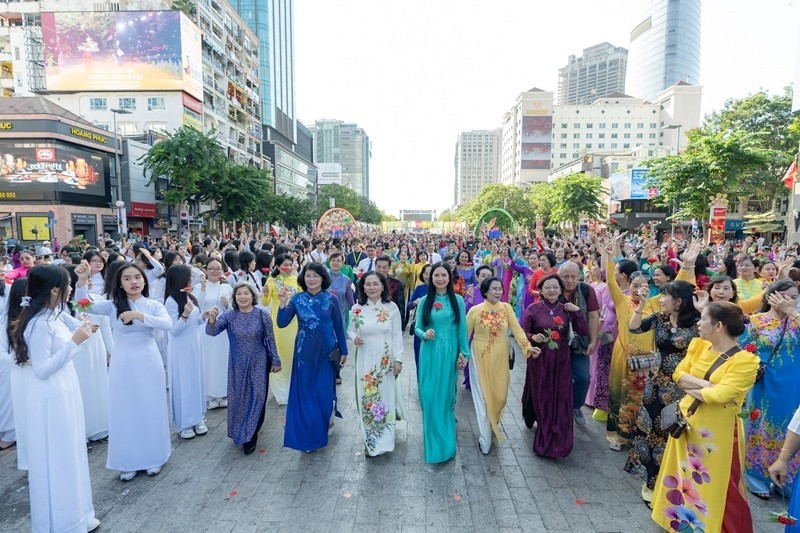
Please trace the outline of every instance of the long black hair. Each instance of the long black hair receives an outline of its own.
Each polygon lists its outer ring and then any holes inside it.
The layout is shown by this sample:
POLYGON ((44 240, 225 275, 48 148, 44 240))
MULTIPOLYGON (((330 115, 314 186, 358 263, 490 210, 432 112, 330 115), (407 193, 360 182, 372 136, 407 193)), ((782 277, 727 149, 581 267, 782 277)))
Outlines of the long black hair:
POLYGON ((272 277, 277 277, 281 273, 280 268, 283 262, 287 261, 287 260, 292 262, 293 265, 294 259, 290 253, 283 253, 276 256, 273 264, 274 266, 272 273, 272 277))
POLYGON ((444 268, 448 275, 448 284, 446 288, 447 295, 453 312, 456 325, 460 324, 460 316, 458 302, 454 289, 454 281, 453 276, 448 265, 442 262, 438 262, 432 266, 428 282, 428 290, 423 308, 422 323, 424 327, 428 327, 431 321, 431 312, 435 300, 436 292, 436 288, 433 283, 433 275, 438 268, 444 268))
POLYGON ((234 272, 239 269, 239 265, 238 254, 235 250, 228 250, 223 254, 224 267, 228 269, 226 272, 234 272))
POLYGON ((694 286, 688 282, 679 280, 669 282, 662 286, 661 291, 662 295, 667 295, 675 299, 680 299, 681 303, 677 315, 677 326, 681 328, 688 328, 696 325, 701 315, 694 305, 694 286))
MULTIPOLYGON (((149 289, 146 276, 143 270, 137 265, 133 263, 127 263, 115 273, 113 284, 113 288, 110 294, 111 298, 115 305, 117 312, 117 319, 123 313, 131 310, 128 301, 128 296, 121 284, 121 279, 124 271, 130 268, 136 269, 141 275, 143 279, 143 284, 142 297, 149 297, 149 289)), ((126 324, 130 325, 131 323, 126 324)))
POLYGON ((246 274, 250 273, 249 268, 250 263, 255 261, 256 257, 254 253, 247 250, 243 250, 243 251, 239 253, 238 260, 239 260, 240 270, 246 274))
POLYGON ((194 306, 199 308, 197 298, 190 293, 183 290, 191 285, 192 275, 191 267, 184 265, 173 265, 167 271, 166 277, 164 301, 171 296, 178 306, 178 311, 182 316, 187 301, 191 300, 194 306))
POLYGON ((8 295, 8 303, 6 333, 8 339, 10 340, 12 336, 12 330, 21 313, 24 308, 20 305, 21 301, 27 290, 27 278, 17 278, 10 287, 8 295))
POLYGON ((164 270, 158 278, 165 278, 167 270, 172 266, 176 259, 180 259, 182 263, 184 260, 182 256, 178 253, 174 251, 169 251, 164 254, 162 259, 163 259, 164 270))
POLYGON ((58 266, 46 265, 39 265, 30 269, 27 276, 28 280, 26 295, 31 298, 27 306, 22 308, 18 319, 13 322, 10 329, 9 341, 15 352, 17 363, 22 364, 29 360, 28 345, 24 338, 24 333, 30 321, 49 306, 51 297, 51 291, 55 288, 59 290, 60 303, 49 313, 60 312, 61 305, 66 304, 69 285, 69 277, 66 270, 58 266))
POLYGON ((365 305, 367 301, 367 297, 364 286, 365 284, 365 280, 369 277, 377 277, 382 285, 382 289, 380 297, 382 303, 387 303, 391 301, 389 294, 387 281, 385 276, 376 271, 370 271, 362 276, 358 281, 358 287, 359 291, 358 300, 359 305, 365 305))
POLYGON ((102 259, 104 264, 103 268, 100 272, 103 277, 105 274, 105 270, 108 266, 108 262, 95 248, 94 250, 90 250, 84 253, 82 259, 90 263, 92 259, 96 256, 102 259))
POLYGON ((106 268, 106 272, 104 280, 104 289, 103 296, 110 300, 114 285, 114 278, 120 269, 128 265, 128 261, 115 261, 115 262, 108 264, 106 268))

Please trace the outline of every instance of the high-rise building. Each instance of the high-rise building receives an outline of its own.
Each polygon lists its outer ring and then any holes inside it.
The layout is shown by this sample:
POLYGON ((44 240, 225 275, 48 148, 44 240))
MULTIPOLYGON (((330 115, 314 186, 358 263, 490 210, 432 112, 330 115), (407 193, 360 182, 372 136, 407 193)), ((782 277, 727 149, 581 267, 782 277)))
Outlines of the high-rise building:
POLYGON ((502 142, 500 166, 500 181, 504 184, 512 184, 522 186, 545 180, 550 173, 552 156, 553 107, 554 93, 535 88, 520 93, 511 109, 502 118, 502 142))
POLYGON ((311 130, 314 136, 315 158, 315 163, 341 163, 341 171, 342 185, 349 187, 359 195, 369 199, 371 151, 371 142, 364 129, 353 123, 348 123, 338 120, 323 119, 316 121, 311 130))
POLYGON ((460 133, 456 142, 455 161, 454 208, 459 208, 478 196, 484 187, 499 181, 500 144, 502 135, 500 128, 492 130, 475 130, 460 133))
POLYGON ((570 55, 566 66, 559 70, 559 81, 558 104, 588 104, 598 98, 617 92, 624 92, 628 52, 626 48, 616 47, 606 42, 584 49, 581 57, 570 55))
MULTIPOLYGON (((235 9, 258 38, 261 87, 261 105, 264 142, 263 151, 271 160, 273 165, 273 180, 276 193, 296 196, 316 202, 317 172, 311 159, 303 154, 310 153, 309 145, 312 141, 307 130, 297 123, 295 112, 294 6, 292 0, 227 0, 235 9)), ((203 3, 218 4, 220 0, 199 0, 203 3)))
POLYGON ((627 94, 653 101, 660 92, 680 82, 698 86, 700 77, 701 35, 701 0, 639 0, 637 24, 631 32, 628 59, 628 66, 625 86, 627 94))

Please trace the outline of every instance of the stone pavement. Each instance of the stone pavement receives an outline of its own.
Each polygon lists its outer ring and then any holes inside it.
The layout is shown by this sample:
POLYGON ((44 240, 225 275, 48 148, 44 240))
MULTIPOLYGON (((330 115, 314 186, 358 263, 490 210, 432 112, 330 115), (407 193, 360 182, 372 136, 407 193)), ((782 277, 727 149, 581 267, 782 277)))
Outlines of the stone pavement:
MULTIPOLYGON (((398 423, 396 450, 392 454, 365 459, 357 425, 352 364, 343 369, 344 384, 338 387, 343 420, 337 419, 335 432, 327 448, 310 454, 282 448, 285 409, 270 399, 256 454, 247 456, 226 437, 225 409, 208 412, 209 434, 186 442, 173 435, 173 454, 160 475, 149 479, 143 473, 127 484, 118 480, 117 473, 105 469, 106 445, 98 442, 89 456, 96 512, 104 532, 304 532, 393 531, 658 532, 639 496, 641 482, 621 470, 627 455, 609 450, 604 437, 604 426, 591 420, 586 407, 587 426, 576 426, 574 449, 570 457, 557 462, 536 457, 531 452, 533 433, 523 424, 519 400, 524 380, 524 361, 516 361, 503 428, 507 439, 484 457, 477 446, 478 433, 470 393, 460 387, 457 398, 459 452, 454 460, 440 465, 426 465, 423 458, 421 416, 417 396, 411 338, 406 335, 406 371, 400 376, 411 421, 398 423)), ((30 530, 26 474, 17 470, 14 450, 0 453, 0 532, 20 532, 30 530)), ((751 497, 757 532, 782 532, 781 527, 765 522, 768 512, 779 510, 775 496, 769 504, 751 497)))

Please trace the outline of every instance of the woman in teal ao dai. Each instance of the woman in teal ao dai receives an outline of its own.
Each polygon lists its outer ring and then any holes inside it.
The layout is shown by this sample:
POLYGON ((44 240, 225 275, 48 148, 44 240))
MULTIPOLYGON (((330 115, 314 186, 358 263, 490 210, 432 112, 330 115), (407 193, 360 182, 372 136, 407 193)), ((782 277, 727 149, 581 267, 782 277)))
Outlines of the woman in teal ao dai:
POLYGON ((456 453, 456 431, 455 406, 458 370, 465 366, 469 351, 464 300, 454 293, 451 271, 444 265, 438 262, 431 270, 427 295, 420 300, 415 325, 415 334, 421 341, 418 372, 418 387, 423 418, 423 436, 425 459, 427 463, 440 463, 452 459, 456 453))
MULTIPOLYGON (((786 429, 800 400, 800 314, 797 310, 798 288, 791 280, 781 280, 772 284, 765 292, 763 312, 752 315, 746 331, 739 340, 740 346, 753 345, 764 366, 764 377, 752 387, 745 404, 747 410, 760 410, 760 415, 754 421, 746 420, 745 481, 749 490, 762 499, 767 499, 771 491, 771 484, 768 468, 777 458, 786 434, 786 429)), ((796 456, 790 463, 788 479, 782 491, 788 498, 793 490, 794 474, 800 466, 800 460, 796 456)))

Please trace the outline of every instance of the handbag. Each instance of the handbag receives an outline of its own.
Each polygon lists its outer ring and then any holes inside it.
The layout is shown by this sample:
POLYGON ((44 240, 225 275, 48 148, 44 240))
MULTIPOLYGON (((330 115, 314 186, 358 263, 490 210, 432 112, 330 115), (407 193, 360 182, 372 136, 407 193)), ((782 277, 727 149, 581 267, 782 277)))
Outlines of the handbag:
POLYGON ((788 324, 789 319, 785 319, 783 325, 779 339, 774 348, 772 352, 766 362, 759 362, 759 364, 756 375, 755 382, 756 383, 760 382, 763 378, 765 374, 765 370, 779 350, 784 338, 788 324))
POLYGON ((606 345, 612 343, 615 339, 615 334, 611 331, 600 331, 598 338, 598 342, 602 345, 606 345))
POLYGON ((409 329, 409 335, 413 337, 415 334, 415 328, 417 309, 418 306, 415 306, 409 313, 408 319, 409 329))
MULTIPOLYGON (((688 420, 701 404, 700 400, 695 399, 688 409, 686 416, 684 416, 680 409, 680 402, 674 402, 664 407, 661 411, 661 429, 674 438, 679 438, 688 426, 688 420)), ((705 373, 704 380, 708 380, 712 374, 734 354, 741 350, 740 346, 736 345, 718 357, 705 373)))
POLYGON ((513 370, 515 362, 515 349, 514 347, 510 345, 509 348, 509 370, 513 370))
POLYGON ((656 359, 656 353, 647 353, 649 354, 644 354, 632 356, 629 356, 627 360, 630 371, 634 371, 646 370, 652 367, 656 359))

